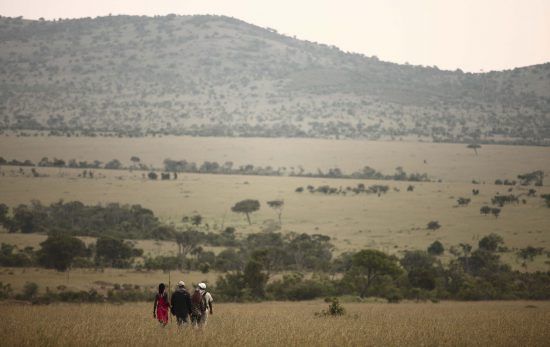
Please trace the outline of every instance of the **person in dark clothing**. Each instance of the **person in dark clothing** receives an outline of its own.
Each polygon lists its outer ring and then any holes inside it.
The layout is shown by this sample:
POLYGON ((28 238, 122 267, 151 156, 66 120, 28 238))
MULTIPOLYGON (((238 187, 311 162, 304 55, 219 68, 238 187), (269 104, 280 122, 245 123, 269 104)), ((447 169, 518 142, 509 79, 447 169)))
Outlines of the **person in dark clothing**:
POLYGON ((189 292, 185 288, 185 284, 182 280, 178 284, 176 291, 172 294, 171 301, 171 313, 176 316, 178 326, 188 323, 188 318, 191 313, 191 298, 189 292))

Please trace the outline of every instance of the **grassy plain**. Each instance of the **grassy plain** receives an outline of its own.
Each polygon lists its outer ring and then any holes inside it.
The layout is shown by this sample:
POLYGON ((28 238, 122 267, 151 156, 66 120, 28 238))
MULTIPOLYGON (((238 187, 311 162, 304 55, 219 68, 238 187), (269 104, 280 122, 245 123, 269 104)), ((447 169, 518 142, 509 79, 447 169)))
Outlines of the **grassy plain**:
POLYGON ((537 170, 550 171, 550 147, 483 145, 477 155, 463 144, 452 144, 408 141, 375 141, 353 140, 256 138, 190 137, 177 137, 173 136, 134 138, 102 137, 49 137, 45 136, 23 137, 0 135, 0 156, 9 159, 40 161, 41 157, 84 160, 98 160, 106 162, 115 158, 129 166, 131 156, 138 156, 142 163, 161 168, 164 159, 193 161, 199 164, 205 161, 216 161, 222 164, 227 161, 232 161, 235 167, 248 164, 264 166, 296 168, 301 165, 306 171, 316 172, 318 168, 325 170, 329 168, 338 167, 346 172, 358 170, 367 165, 388 174, 393 173, 396 167, 401 166, 408 172, 428 173, 430 177, 448 182, 469 182, 473 179, 489 183, 498 178, 514 179, 519 174, 537 170))
POLYGON ((179 330, 174 323, 165 328, 160 328, 152 318, 152 303, 116 305, 86 304, 79 305, 65 304, 42 306, 24 306, 5 304, 0 306, 0 335, 5 346, 50 346, 54 345, 79 346, 122 345, 126 346, 191 344, 201 346, 270 346, 274 345, 297 346, 470 346, 547 346, 550 339, 550 302, 485 302, 467 303, 443 302, 438 304, 426 303, 404 303, 400 304, 356 303, 343 304, 348 313, 340 318, 316 317, 314 313, 326 308, 327 304, 319 301, 294 303, 273 302, 253 304, 215 304, 214 313, 209 319, 208 326, 202 331, 187 329, 179 330))
MULTIPOLYGON (((309 178, 195 174, 180 174, 177 180, 155 181, 144 179, 142 171, 97 170, 94 179, 79 178, 80 169, 37 168, 45 177, 34 178, 27 167, 22 175, 16 167, 5 166, 0 168, 0 202, 13 206, 36 199, 44 203, 77 200, 90 204, 115 202, 142 205, 151 209, 166 222, 179 224, 183 215, 202 214, 211 231, 234 225, 240 234, 265 230, 276 218, 276 213, 267 207, 266 200, 284 199, 285 203, 282 219, 282 230, 325 234, 333 237, 338 252, 368 247, 394 253, 412 249, 424 249, 435 240, 440 240, 446 248, 464 241, 475 245, 480 237, 492 232, 502 235, 508 247, 513 248, 535 245, 547 248, 550 243, 550 212, 540 197, 526 197, 528 187, 515 186, 510 193, 521 194, 526 204, 505 206, 498 218, 480 215, 479 208, 489 203, 494 194, 509 194, 510 187, 493 185, 495 177, 514 179, 518 174, 540 169, 550 172, 550 148, 538 147, 483 146, 477 156, 463 145, 391 142, 341 141, 289 139, 149 138, 144 139, 15 137, 0 136, 3 157, 38 160, 43 156, 67 158, 75 157, 82 160, 121 158, 137 155, 144 161, 158 166, 164 157, 185 158, 199 162, 203 160, 236 160, 257 165, 290 166, 300 163, 309 168, 337 166, 350 171, 367 164, 379 169, 389 169, 402 165, 407 171, 427 172, 431 177, 443 178, 442 182, 411 183, 416 187, 412 193, 407 191, 408 182, 309 178), (347 195, 329 196, 319 193, 295 193, 296 187, 327 185, 339 188, 358 185, 387 184, 392 188, 386 195, 347 195), (246 198, 259 199, 262 205, 260 211, 252 215, 253 226, 248 226, 245 217, 229 211, 233 203, 246 198), (426 231, 426 223, 435 219, 443 226, 437 231, 426 231), (472 198, 468 207, 456 207, 458 197, 472 198), (478 196, 471 195, 473 188, 481 190, 478 196), (477 179, 482 184, 471 184, 471 178, 477 179)), ((175 254, 176 244, 138 241, 138 246, 150 254, 175 254)), ((36 247, 44 236, 29 236, 0 234, 0 241, 36 247)), ((548 270, 547 257, 538 257, 528 270, 548 270)), ((520 268, 511 252, 503 257, 514 267, 520 268)), ((537 194, 550 193, 550 186, 536 187, 537 194)))
MULTIPOLYGON (((139 271, 107 268, 102 270, 86 269, 77 269, 66 272, 59 272, 54 270, 39 268, 0 268, 0 282, 6 283, 10 284, 15 293, 20 293, 27 282, 34 282, 38 284, 40 292, 45 292, 47 288, 54 291, 60 286, 64 286, 68 290, 73 291, 88 290, 93 289, 103 294, 115 284, 121 285, 125 284, 138 285, 143 288, 153 291, 157 288, 159 283, 169 283, 169 274, 161 271, 139 271)), ((178 271, 171 271, 170 276, 171 284, 175 285, 178 281, 182 280, 186 282, 188 286, 201 282, 210 283, 214 283, 219 274, 215 272, 211 272, 207 274, 191 271, 182 272, 178 271)))

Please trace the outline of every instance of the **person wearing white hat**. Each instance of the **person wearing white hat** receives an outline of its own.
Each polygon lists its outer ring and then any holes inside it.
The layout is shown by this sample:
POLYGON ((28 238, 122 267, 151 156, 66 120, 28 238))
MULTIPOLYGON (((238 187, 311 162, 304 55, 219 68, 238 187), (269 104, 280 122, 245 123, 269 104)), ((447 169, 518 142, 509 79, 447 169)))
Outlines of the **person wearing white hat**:
POLYGON ((181 326, 187 323, 189 315, 191 314, 191 298, 189 292, 186 290, 184 281, 179 281, 176 289, 171 298, 171 313, 176 316, 178 326, 181 326))
POLYGON ((206 290, 206 284, 202 282, 198 284, 204 303, 204 310, 202 314, 201 324, 206 325, 208 317, 209 314, 213 314, 213 305, 212 307, 213 300, 212 295, 207 291, 206 290))
POLYGON ((211 294, 206 291, 206 284, 201 282, 197 286, 193 294, 192 299, 192 304, 191 323, 196 327, 205 327, 208 317, 208 313, 213 314, 213 309, 212 304, 213 300, 211 294))

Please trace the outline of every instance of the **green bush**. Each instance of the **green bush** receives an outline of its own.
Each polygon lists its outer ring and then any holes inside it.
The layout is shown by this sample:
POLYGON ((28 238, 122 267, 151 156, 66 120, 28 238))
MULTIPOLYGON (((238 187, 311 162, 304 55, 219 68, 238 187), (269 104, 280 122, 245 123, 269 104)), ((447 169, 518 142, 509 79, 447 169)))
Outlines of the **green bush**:
POLYGON ((317 316, 341 316, 345 314, 345 309, 339 302, 338 298, 334 297, 329 297, 331 298, 325 298, 325 302, 330 303, 328 310, 323 310, 320 312, 314 314, 317 316))
POLYGON ((3 300, 8 298, 11 297, 12 291, 13 291, 10 284, 9 283, 5 284, 2 283, 4 282, 0 282, 0 300, 3 300))

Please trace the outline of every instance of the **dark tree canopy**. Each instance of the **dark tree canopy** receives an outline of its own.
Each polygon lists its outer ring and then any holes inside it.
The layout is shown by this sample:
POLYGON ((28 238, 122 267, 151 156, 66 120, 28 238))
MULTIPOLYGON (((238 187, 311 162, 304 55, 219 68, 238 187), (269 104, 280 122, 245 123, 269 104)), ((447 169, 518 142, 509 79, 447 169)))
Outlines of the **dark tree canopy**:
POLYGON ((98 263, 108 265, 112 267, 126 267, 128 264, 128 260, 134 256, 138 255, 137 250, 130 244, 121 239, 110 237, 101 237, 97 239, 96 246, 96 256, 98 263))
POLYGON ((430 221, 427 225, 427 229, 430 230, 436 230, 442 227, 438 221, 430 221))
POLYGON ((345 275, 345 283, 349 283, 359 294, 362 298, 366 296, 371 285, 384 275, 394 277, 401 273, 401 269, 399 266, 396 258, 377 250, 362 250, 353 255, 352 260, 352 267, 345 275))
POLYGON ((416 288, 419 288, 427 290, 434 290, 436 278, 438 274, 435 265, 435 259, 428 252, 422 251, 407 251, 400 263, 407 272, 407 276, 411 285, 416 288))
POLYGON ((260 202, 257 200, 250 199, 246 199, 236 203, 231 209, 233 212, 238 213, 244 213, 246 216, 249 225, 251 225, 251 222, 249 214, 259 210, 260 208, 260 202))
POLYGON ((118 159, 114 159, 105 164, 105 169, 109 169, 118 170, 122 168, 122 164, 118 159))
POLYGON ((72 235, 85 236, 103 236, 107 235, 127 239, 152 238, 161 224, 152 211, 139 205, 121 205, 117 203, 112 203, 104 205, 85 205, 78 201, 65 202, 59 201, 46 206, 37 201, 33 201, 28 205, 22 204, 13 208, 13 218, 6 218, 5 224, 11 232, 19 231, 24 233, 39 232, 48 233, 53 230, 72 235))
POLYGON ((479 248, 484 250, 493 252, 497 250, 500 245, 503 244, 503 239, 501 236, 494 233, 491 233, 480 240, 478 244, 479 248))
POLYGON ((427 249, 427 252, 432 255, 439 255, 443 254, 444 250, 444 248, 443 244, 439 241, 435 240, 427 249))
POLYGON ((71 267, 71 265, 75 257, 86 255, 86 247, 83 241, 74 237, 66 235, 53 235, 48 237, 45 241, 41 243, 41 248, 38 253, 39 261, 42 265, 49 268, 53 268, 59 271, 64 271, 71 267))

